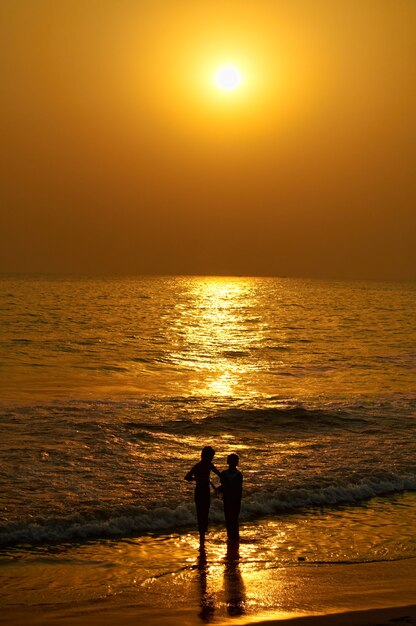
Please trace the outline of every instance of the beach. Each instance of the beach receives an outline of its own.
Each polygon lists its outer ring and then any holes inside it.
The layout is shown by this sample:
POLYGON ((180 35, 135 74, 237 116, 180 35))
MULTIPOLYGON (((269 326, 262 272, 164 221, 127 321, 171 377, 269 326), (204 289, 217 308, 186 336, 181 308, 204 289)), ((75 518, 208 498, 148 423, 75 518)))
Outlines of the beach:
MULTIPOLYGON (((416 558, 409 557, 361 562, 337 559, 321 561, 323 550, 316 544, 314 554, 299 556, 295 549, 306 542, 301 530, 306 515, 299 515, 297 525, 287 519, 260 520, 242 524, 240 543, 228 543, 222 525, 212 525, 203 551, 195 531, 129 537, 118 540, 93 541, 3 550, 0 559, 2 576, 0 625, 12 626, 24 623, 36 626, 52 626, 58 623, 77 625, 119 624, 129 626, 137 623, 150 626, 183 624, 193 626, 204 623, 237 625, 290 620, 294 624, 319 624, 325 615, 324 624, 402 624, 390 619, 401 618, 404 624, 411 624, 415 614, 416 558), (271 525, 276 534, 277 527, 290 528, 295 552, 291 558, 275 543, 267 545, 258 541, 259 527, 271 525)), ((310 521, 319 528, 324 542, 323 522, 339 515, 339 511, 312 514, 310 521)), ((346 508, 337 530, 347 523, 350 509, 346 508)), ((328 525, 327 542, 333 542, 328 525)), ((371 509, 365 507, 360 514, 367 515, 371 509)), ((397 502, 396 506, 399 510, 403 503, 397 502)))
POLYGON ((249 624, 269 620, 319 620, 314 623, 389 624, 411 623, 416 587, 415 344, 414 284, 372 283, 286 279, 189 277, 61 278, 11 276, 1 282, 0 316, 6 332, 0 345, 2 369, 0 411, 1 438, 0 507, 0 625, 166 624, 249 624), (193 486, 183 479, 208 444, 216 450, 214 464, 222 471, 229 453, 238 453, 243 480, 239 546, 226 544, 222 499, 211 493, 210 529, 204 553, 199 550, 193 486))
MULTIPOLYGON (((326 625, 330 626, 407 625, 416 623, 416 607, 414 603, 416 584, 416 559, 403 562, 349 565, 309 566, 304 563, 294 567, 253 571, 245 576, 227 580, 216 564, 210 564, 206 577, 197 567, 154 580, 143 595, 143 588, 130 589, 128 593, 109 595, 90 601, 79 599, 80 589, 73 588, 73 597, 62 602, 45 602, 37 605, 17 606, 2 606, 0 625, 12 626, 24 623, 35 626, 51 626, 58 624, 94 626, 116 624, 127 626, 138 624, 145 626, 174 625, 195 626, 204 622, 227 626, 249 624, 308 626, 326 625)), ((32 573, 35 577, 38 565, 34 565, 32 573)))

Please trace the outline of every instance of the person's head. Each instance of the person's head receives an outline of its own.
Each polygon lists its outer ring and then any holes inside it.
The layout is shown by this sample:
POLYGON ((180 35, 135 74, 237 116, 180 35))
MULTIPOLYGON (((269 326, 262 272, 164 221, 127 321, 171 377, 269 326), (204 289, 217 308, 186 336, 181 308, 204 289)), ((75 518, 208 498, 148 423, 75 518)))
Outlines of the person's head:
POLYGON ((210 462, 212 461, 215 455, 215 450, 210 446, 205 446, 202 450, 201 454, 201 458, 203 461, 210 462))
POLYGON ((228 464, 230 469, 235 469, 237 466, 239 462, 239 458, 237 454, 233 453, 227 456, 227 464, 228 464))

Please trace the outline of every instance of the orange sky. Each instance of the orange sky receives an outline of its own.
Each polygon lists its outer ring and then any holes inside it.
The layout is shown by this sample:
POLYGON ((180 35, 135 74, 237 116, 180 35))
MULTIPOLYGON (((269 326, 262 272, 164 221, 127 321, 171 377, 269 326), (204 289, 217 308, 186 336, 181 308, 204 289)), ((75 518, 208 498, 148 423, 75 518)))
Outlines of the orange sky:
POLYGON ((208 0, 3 0, 0 6, 1 158, 0 271, 320 276, 324 277, 416 279, 416 185, 414 171, 416 144, 416 4, 414 0, 208 0), (244 74, 243 85, 231 93, 221 93, 212 82, 212 75, 222 63, 234 61, 244 74))

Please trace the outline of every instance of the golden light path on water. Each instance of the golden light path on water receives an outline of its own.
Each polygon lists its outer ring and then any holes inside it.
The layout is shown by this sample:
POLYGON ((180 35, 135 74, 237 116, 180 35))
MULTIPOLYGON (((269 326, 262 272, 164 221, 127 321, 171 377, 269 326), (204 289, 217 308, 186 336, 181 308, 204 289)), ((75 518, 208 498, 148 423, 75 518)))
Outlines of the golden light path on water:
POLYGON ((140 278, 10 282, 5 288, 5 297, 10 299, 0 321, 9 329, 1 356, 8 369, 1 381, 3 398, 29 399, 73 398, 180 397, 231 398, 280 397, 298 401, 325 396, 350 398, 363 394, 414 391, 414 290, 394 285, 349 283, 300 279, 232 277, 181 277, 140 278), (25 301, 31 296, 31 317, 26 314, 25 301), (50 325, 45 336, 45 321, 50 325))
POLYGON ((241 357, 248 353, 253 343, 259 339, 257 335, 248 333, 244 320, 244 312, 247 307, 254 306, 252 299, 253 282, 242 279, 216 278, 198 280, 193 287, 192 292, 195 302, 195 309, 189 313, 192 319, 187 329, 187 338, 190 344, 198 346, 199 356, 197 369, 207 372, 202 388, 200 379, 195 379, 196 386, 204 395, 217 396, 231 396, 238 393, 244 385, 243 379, 253 367, 245 363, 240 359, 234 361, 232 357, 241 357))

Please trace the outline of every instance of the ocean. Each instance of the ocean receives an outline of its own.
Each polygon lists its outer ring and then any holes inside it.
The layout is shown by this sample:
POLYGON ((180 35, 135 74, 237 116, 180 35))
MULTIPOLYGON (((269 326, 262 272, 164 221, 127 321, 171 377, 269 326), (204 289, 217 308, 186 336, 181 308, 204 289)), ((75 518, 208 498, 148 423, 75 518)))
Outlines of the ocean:
MULTIPOLYGON (((84 603, 126 593, 139 606, 171 606, 172 587, 200 572, 192 486, 183 479, 206 444, 216 448, 215 465, 223 470, 229 452, 238 452, 244 480, 237 582, 241 600, 233 603, 235 615, 276 608, 276 595, 265 593, 263 573, 283 566, 369 563, 412 559, 416 554, 416 284, 271 278, 215 277, 62 277, 6 275, 0 283, 0 429, 0 569, 3 581, 0 597, 1 606, 84 603)), ((217 583, 227 555, 221 499, 212 497, 206 564, 213 579, 208 601, 201 603, 208 616, 214 603, 221 615, 230 605, 217 583)), ((202 596, 208 594, 204 577, 202 596)), ((186 593, 175 604, 188 601, 186 593)))

